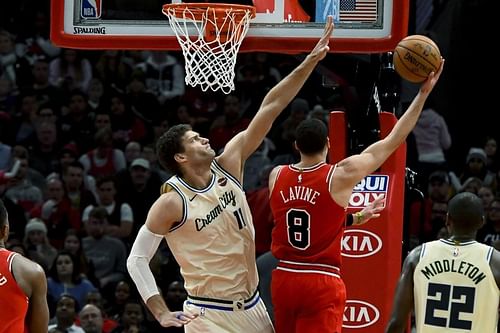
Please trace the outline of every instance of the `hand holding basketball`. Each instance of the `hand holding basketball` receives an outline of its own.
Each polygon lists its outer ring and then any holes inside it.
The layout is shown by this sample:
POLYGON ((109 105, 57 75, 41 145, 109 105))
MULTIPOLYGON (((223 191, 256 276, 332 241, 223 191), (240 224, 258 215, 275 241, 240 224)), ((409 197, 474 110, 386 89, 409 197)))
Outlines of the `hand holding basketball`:
POLYGON ((421 35, 410 35, 401 40, 395 48, 393 59, 395 69, 398 74, 404 79, 411 82, 418 83, 425 81, 431 72, 436 73, 440 67, 442 58, 438 46, 428 37, 421 35))

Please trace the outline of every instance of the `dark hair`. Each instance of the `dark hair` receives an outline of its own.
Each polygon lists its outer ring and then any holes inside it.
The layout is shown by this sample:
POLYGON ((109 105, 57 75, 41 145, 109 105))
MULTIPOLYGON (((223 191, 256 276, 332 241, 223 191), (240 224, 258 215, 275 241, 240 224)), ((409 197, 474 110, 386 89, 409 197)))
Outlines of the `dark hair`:
POLYGON ((107 176, 98 177, 96 181, 96 187, 99 188, 102 184, 110 182, 116 187, 116 181, 114 176, 112 175, 105 175, 107 176))
POLYGON ((92 217, 94 217, 100 220, 107 219, 109 215, 105 207, 101 206, 100 206, 92 208, 89 214, 89 219, 92 217))
POLYGON ((4 227, 7 223, 7 211, 5 206, 2 200, 0 198, 0 227, 4 227))
POLYGON ((469 192, 462 192, 455 195, 448 203, 448 217, 451 219, 456 230, 465 232, 477 229, 482 225, 484 214, 483 204, 481 199, 473 193, 469 192))
POLYGON ((315 154, 321 152, 324 148, 327 142, 328 131, 326 125, 320 119, 311 118, 303 121, 297 126, 295 135, 297 148, 298 148, 300 152, 306 155, 310 155, 315 154))
POLYGON ((79 313, 78 312, 80 309, 80 305, 77 299, 71 294, 64 292, 66 293, 60 294, 56 301, 56 306, 63 298, 67 298, 72 299, 75 305, 75 313, 79 313))
POLYGON ((55 281, 60 283, 61 282, 58 275, 57 270, 57 261, 59 257, 64 256, 68 256, 72 262, 73 264, 73 270, 71 278, 72 283, 77 284, 81 283, 81 278, 82 278, 81 274, 80 263, 75 257, 73 254, 66 250, 60 250, 54 259, 53 263, 49 271, 49 276, 55 281))
POLYGON ((170 171, 175 174, 181 174, 180 168, 174 157, 175 154, 184 152, 184 148, 182 144, 182 138, 188 130, 192 130, 192 126, 185 124, 179 124, 172 127, 159 138, 156 145, 157 157, 162 166, 170 171))
POLYGON ((81 169, 83 172, 85 169, 82 163, 77 160, 71 162, 64 171, 65 175, 70 167, 75 168, 81 169))

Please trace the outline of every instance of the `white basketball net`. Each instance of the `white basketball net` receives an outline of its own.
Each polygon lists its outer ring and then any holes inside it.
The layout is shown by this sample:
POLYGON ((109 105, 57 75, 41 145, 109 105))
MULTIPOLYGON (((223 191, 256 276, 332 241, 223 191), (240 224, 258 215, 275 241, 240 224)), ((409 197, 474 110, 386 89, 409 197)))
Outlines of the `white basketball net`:
POLYGON ((213 92, 219 90, 227 94, 234 90, 235 66, 237 56, 241 43, 248 31, 250 21, 252 17, 252 10, 235 10, 230 8, 224 9, 225 15, 217 14, 214 8, 180 8, 169 7, 163 9, 163 13, 168 17, 170 25, 175 33, 184 55, 186 76, 185 80, 186 84, 194 87, 199 85, 204 92, 210 88, 213 92), (206 35, 206 28, 213 31, 207 39, 206 35), (204 10, 201 14, 200 20, 200 10, 204 10))

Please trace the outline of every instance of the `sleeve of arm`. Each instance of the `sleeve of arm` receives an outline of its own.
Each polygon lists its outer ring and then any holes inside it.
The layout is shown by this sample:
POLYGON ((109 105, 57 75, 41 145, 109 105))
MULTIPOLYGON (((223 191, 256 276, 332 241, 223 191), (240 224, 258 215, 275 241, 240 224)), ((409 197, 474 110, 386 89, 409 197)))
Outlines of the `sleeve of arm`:
POLYGON ((127 269, 139 292, 145 303, 150 297, 160 294, 154 277, 149 265, 150 260, 154 256, 163 237, 162 235, 154 234, 148 229, 146 225, 143 225, 139 231, 132 247, 131 252, 127 260, 127 269))

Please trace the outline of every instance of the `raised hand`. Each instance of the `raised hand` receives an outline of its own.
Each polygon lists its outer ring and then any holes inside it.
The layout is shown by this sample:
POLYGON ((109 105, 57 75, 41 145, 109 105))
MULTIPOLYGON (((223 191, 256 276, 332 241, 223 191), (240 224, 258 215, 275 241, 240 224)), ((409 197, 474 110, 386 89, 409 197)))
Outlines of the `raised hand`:
POLYGON ((441 61, 440 66, 437 72, 431 72, 428 77, 422 84, 420 88, 420 91, 425 94, 429 94, 432 90, 439 79, 440 76, 443 70, 445 60, 443 59, 445 58, 441 58, 441 61))
POLYGON ((360 211, 360 218, 356 220, 355 218, 353 225, 359 225, 363 224, 367 222, 371 219, 380 217, 380 213, 385 207, 385 196, 380 196, 372 201, 372 202, 360 211))
POLYGON ((333 17, 334 16, 329 15, 326 22, 323 34, 321 38, 318 42, 313 50, 311 51, 310 56, 317 59, 314 60, 318 61, 322 60, 330 50, 329 46, 328 46, 330 38, 334 28, 333 17))

